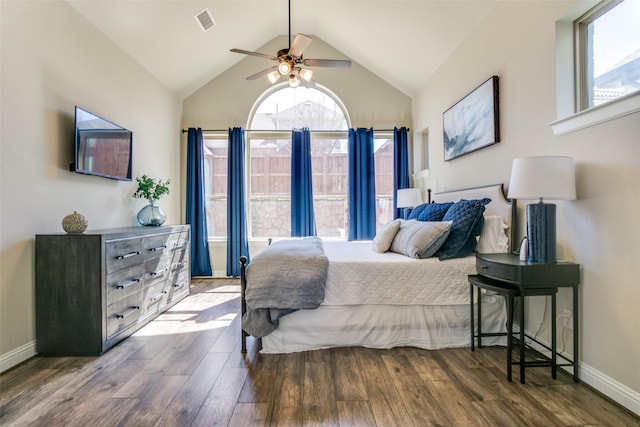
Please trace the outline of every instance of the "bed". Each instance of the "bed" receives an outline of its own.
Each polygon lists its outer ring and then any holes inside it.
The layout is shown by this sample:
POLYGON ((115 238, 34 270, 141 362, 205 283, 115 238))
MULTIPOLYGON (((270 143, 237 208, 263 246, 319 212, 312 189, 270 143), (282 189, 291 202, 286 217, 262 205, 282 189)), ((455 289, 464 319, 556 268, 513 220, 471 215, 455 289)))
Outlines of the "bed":
MULTIPOLYGON (((287 353, 335 347, 359 346, 382 349, 404 346, 432 349, 463 347, 470 347, 469 336, 470 319, 468 274, 476 274, 474 254, 459 258, 440 260, 436 257, 418 259, 394 252, 379 253, 373 250, 371 241, 358 241, 350 242, 325 240, 321 243, 328 262, 323 299, 317 308, 298 309, 277 319, 277 327, 265 335, 251 334, 261 339, 262 353, 287 353)), ((495 185, 433 194, 433 202, 440 204, 462 200, 491 199, 484 207, 485 228, 488 218, 499 219, 507 241, 504 251, 513 250, 513 227, 516 210, 515 203, 506 199, 502 184, 495 185)), ((479 295, 482 299, 483 331, 504 333, 506 321, 505 302, 503 296, 486 294, 479 295)), ((247 292, 251 292, 252 280, 256 273, 243 258, 241 276, 243 320, 247 312, 247 292)), ((487 338, 486 345, 504 345, 504 336, 487 338)), ((243 321, 242 334, 242 351, 246 353, 246 338, 249 334, 243 321)))

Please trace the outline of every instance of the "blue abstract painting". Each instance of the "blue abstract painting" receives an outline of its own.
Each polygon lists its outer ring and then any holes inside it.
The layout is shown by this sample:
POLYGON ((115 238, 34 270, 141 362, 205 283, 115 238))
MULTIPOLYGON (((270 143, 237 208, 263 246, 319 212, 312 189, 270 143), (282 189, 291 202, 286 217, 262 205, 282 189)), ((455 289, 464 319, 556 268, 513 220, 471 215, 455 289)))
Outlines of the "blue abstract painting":
POLYGON ((500 141, 499 126, 498 95, 498 76, 493 76, 486 81, 446 111, 443 114, 444 148, 444 160, 447 161, 496 143, 500 141))

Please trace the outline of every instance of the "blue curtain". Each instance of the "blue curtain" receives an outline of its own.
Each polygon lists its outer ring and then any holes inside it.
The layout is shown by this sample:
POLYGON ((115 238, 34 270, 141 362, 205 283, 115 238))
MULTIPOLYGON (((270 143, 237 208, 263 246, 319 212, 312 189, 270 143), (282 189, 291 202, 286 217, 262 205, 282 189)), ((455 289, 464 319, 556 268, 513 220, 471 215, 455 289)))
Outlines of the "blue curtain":
POLYGON ((348 240, 368 240, 375 238, 376 228, 376 207, 374 150, 373 137, 373 129, 358 128, 357 130, 349 129, 348 144, 348 240))
POLYGON ((186 195, 186 221, 191 227, 191 247, 190 252, 191 260, 191 276, 212 276, 212 271, 209 254, 205 196, 204 183, 204 162, 202 129, 188 128, 186 195))
POLYGON ((404 216, 402 210, 397 208, 397 203, 396 196, 399 189, 410 188, 409 169, 408 138, 407 127, 395 128, 394 126, 394 160, 393 205, 394 218, 400 218, 404 216))
POLYGON ((239 259, 243 254, 249 261, 249 255, 246 216, 245 179, 245 145, 244 130, 240 128, 230 128, 228 139, 228 169, 227 194, 228 198, 227 205, 227 276, 240 277, 240 266, 239 259))
POLYGON ((316 236, 316 227, 314 214, 312 172, 312 160, 311 151, 310 132, 308 128, 304 128, 300 130, 292 130, 292 137, 291 176, 291 236, 295 237, 316 236))

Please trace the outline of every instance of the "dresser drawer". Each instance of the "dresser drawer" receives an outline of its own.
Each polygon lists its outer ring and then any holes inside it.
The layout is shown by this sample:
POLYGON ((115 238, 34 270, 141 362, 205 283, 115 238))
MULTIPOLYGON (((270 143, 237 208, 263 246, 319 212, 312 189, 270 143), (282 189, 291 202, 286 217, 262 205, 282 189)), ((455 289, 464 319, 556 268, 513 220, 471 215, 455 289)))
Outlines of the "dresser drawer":
POLYGON ((122 300, 128 296, 143 291, 145 271, 143 265, 137 265, 137 266, 124 270, 113 273, 107 276, 107 287, 106 291, 107 305, 109 305, 116 301, 122 300))
POLYGON ((156 312, 163 308, 167 304, 168 298, 168 282, 159 282, 145 289, 144 292, 143 304, 144 304, 143 310, 145 315, 148 313, 156 312))
POLYGON ((171 274, 171 266, 169 258, 165 258, 160 260, 153 260, 148 262, 144 264, 145 274, 145 287, 153 286, 155 284, 159 282, 165 282, 170 278, 171 274))
POLYGON ((142 292, 129 296, 119 301, 113 303, 107 307, 107 337, 110 337, 120 331, 137 322, 143 313, 143 309, 142 292))
POLYGON ((107 274, 134 266, 143 263, 143 257, 142 239, 138 238, 133 238, 106 242, 105 246, 106 266, 106 270, 107 274))
POLYGON ((480 275, 500 280, 512 282, 516 281, 519 275, 518 268, 512 265, 497 263, 477 257, 476 260, 476 270, 480 275))
POLYGON ((142 243, 145 261, 160 258, 170 257, 173 248, 179 237, 179 233, 169 233, 167 234, 163 234, 145 237, 142 243))
POLYGON ((169 283, 168 294, 168 303, 183 295, 189 293, 190 277, 190 273, 188 268, 178 273, 173 280, 169 283))

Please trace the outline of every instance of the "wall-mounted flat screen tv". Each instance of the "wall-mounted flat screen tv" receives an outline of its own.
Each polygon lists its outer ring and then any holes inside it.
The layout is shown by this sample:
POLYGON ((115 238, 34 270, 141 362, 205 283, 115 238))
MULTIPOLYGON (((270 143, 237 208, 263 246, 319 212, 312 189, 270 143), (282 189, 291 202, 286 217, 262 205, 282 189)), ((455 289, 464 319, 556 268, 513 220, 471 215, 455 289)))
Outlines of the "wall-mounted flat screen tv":
POLYGON ((75 111, 75 164, 73 170, 79 173, 100 176, 113 179, 132 180, 132 132, 81 108, 76 106, 75 111))

